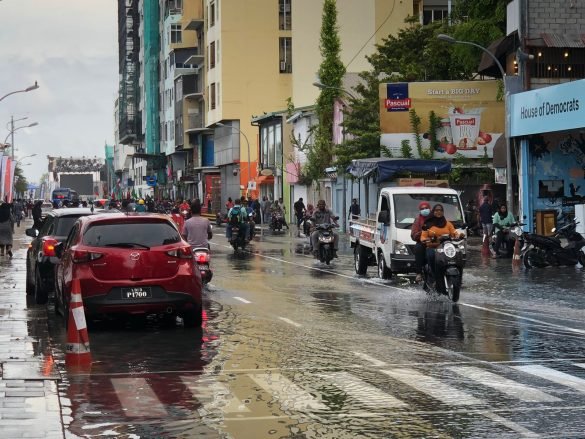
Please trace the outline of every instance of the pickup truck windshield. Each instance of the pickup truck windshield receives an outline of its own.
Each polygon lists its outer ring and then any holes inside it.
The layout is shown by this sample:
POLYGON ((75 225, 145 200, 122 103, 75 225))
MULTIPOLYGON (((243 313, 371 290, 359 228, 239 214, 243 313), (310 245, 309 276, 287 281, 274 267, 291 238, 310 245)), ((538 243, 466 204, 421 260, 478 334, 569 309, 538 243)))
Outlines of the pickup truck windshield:
POLYGON ((463 222, 463 214, 461 210, 459 200, 457 196, 452 194, 393 194, 396 224, 396 228, 409 229, 414 221, 419 212, 417 207, 421 201, 428 201, 432 207, 436 204, 442 204, 444 208, 444 215, 447 220, 451 221, 456 228, 462 227, 463 222))

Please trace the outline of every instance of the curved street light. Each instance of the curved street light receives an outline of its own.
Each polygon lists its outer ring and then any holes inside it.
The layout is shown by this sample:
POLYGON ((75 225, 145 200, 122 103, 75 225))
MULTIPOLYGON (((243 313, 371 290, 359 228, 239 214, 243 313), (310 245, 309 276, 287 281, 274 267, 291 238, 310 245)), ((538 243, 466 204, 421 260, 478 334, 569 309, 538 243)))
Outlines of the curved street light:
POLYGON ((14 94, 27 92, 35 90, 39 88, 37 81, 35 81, 35 84, 24 89, 11 92, 1 97, 0 96, 0 101, 1 101, 7 97, 14 94))
POLYGON ((28 125, 18 127, 14 128, 14 120, 11 120, 11 124, 12 128, 9 133, 6 137, 3 143, 4 143, 5 146, 9 136, 10 138, 11 136, 12 159, 14 159, 14 154, 15 150, 14 145, 14 132, 15 132, 21 129, 26 128, 33 127, 39 125, 38 122, 34 122, 28 125))
POLYGON ((250 144, 248 139, 244 132, 242 131, 237 127, 230 125, 226 125, 220 122, 218 122, 214 125, 221 127, 225 127, 230 128, 234 130, 237 130, 245 139, 247 144, 248 166, 248 187, 251 180, 251 172, 250 151, 250 144))
MULTIPOLYGON (((495 55, 486 48, 478 44, 467 41, 461 41, 445 34, 438 34, 436 38, 451 44, 458 44, 469 45, 478 48, 488 55, 495 63, 499 69, 502 76, 505 100, 505 133, 504 133, 506 145, 506 195, 508 206, 508 210, 514 214, 514 200, 512 184, 512 155, 509 135, 508 92, 506 85, 506 73, 503 67, 495 55)), ((530 55, 521 54, 527 56, 527 59, 530 59, 530 55)))

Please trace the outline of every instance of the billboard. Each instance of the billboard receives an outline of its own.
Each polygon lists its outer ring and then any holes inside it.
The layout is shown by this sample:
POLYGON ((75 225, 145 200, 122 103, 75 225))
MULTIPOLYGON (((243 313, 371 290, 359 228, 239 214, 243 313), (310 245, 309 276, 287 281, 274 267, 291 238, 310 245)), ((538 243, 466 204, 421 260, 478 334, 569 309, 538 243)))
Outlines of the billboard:
POLYGON ((94 196, 93 185, 93 174, 59 174, 60 188, 69 188, 75 190, 79 195, 90 196, 94 196))
POLYGON ((434 152, 434 158, 452 158, 456 152, 473 159, 485 156, 493 157, 493 148, 498 138, 504 135, 505 104, 503 100, 497 100, 498 90, 498 81, 444 81, 438 82, 388 83, 379 86, 381 144, 389 148, 395 157, 401 157, 402 142, 408 139, 413 154, 417 157, 417 149, 409 112, 413 109, 421 120, 421 132, 423 148, 428 149, 430 144, 428 139, 429 127, 429 115, 432 110, 441 121, 436 133, 440 145, 434 152))

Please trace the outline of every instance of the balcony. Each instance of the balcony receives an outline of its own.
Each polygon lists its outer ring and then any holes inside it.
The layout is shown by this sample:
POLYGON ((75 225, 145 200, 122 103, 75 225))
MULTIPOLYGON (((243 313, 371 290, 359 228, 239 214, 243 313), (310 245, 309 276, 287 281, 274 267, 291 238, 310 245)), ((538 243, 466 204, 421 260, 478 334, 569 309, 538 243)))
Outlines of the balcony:
POLYGON ((203 115, 202 112, 198 114, 188 114, 187 119, 188 123, 185 130, 185 133, 195 133, 202 132, 210 130, 205 127, 203 115))
POLYGON ((203 18, 193 18, 184 28, 184 30, 189 31, 198 31, 204 28, 204 22, 203 18))
POLYGON ((200 75, 185 75, 182 82, 183 86, 182 94, 184 99, 202 99, 204 95, 204 92, 202 84, 202 79, 200 75))

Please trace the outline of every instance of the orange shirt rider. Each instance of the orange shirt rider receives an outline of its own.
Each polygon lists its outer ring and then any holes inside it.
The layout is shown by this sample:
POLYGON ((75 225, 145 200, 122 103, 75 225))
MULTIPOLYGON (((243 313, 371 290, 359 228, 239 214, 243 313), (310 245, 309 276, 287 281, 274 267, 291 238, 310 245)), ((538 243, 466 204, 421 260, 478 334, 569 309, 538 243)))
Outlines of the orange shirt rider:
POLYGON ((425 221, 421 237, 421 242, 425 243, 428 248, 434 248, 438 247, 440 243, 438 238, 443 235, 449 235, 453 238, 463 237, 465 235, 458 233, 452 223, 443 216, 444 214, 443 206, 440 204, 436 204, 433 208, 431 217, 425 221))

